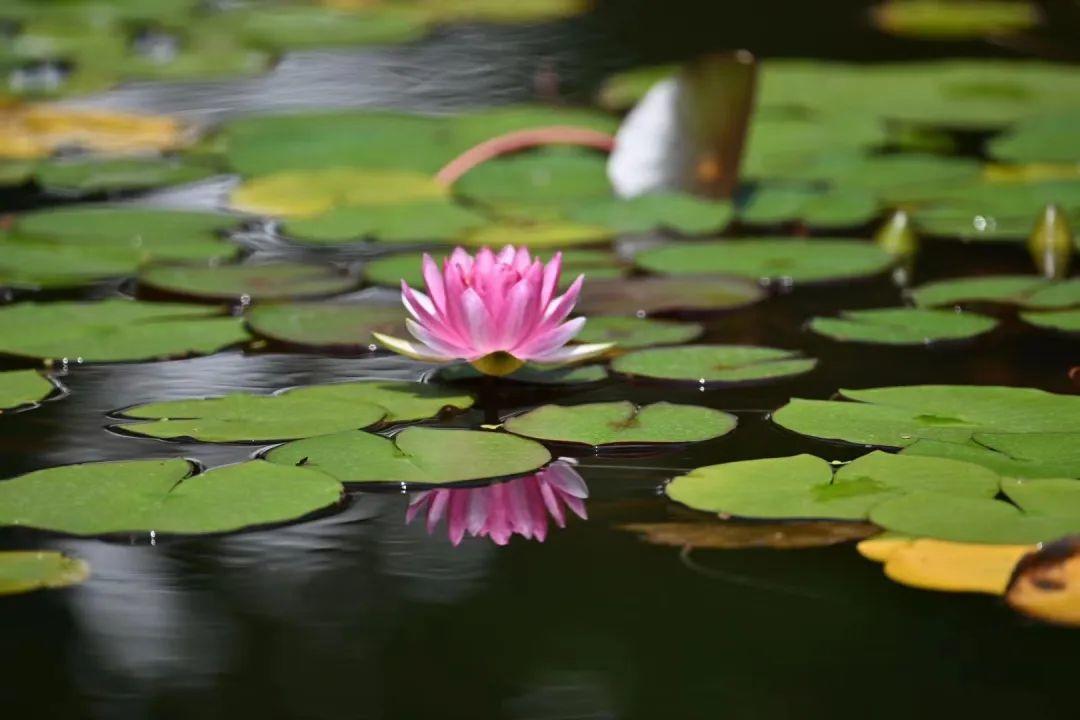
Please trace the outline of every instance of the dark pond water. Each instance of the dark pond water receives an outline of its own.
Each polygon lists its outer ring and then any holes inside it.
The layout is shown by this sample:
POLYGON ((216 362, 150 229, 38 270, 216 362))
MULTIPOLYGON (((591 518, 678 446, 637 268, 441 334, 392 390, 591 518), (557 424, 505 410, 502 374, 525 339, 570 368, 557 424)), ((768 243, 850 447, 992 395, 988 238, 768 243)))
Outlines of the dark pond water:
MULTIPOLYGON (((821 361, 810 375, 755 388, 718 390, 609 382, 561 390, 514 388, 484 392, 481 407, 451 421, 474 426, 488 416, 549 402, 671 400, 736 412, 740 428, 719 440, 646 456, 578 457, 590 493, 587 521, 573 519, 541 544, 516 538, 505 548, 477 538, 452 546, 442 524, 430 536, 420 522, 405 524, 406 495, 356 492, 341 511, 284 528, 207 538, 74 540, 27 531, 0 530, 0 548, 52 547, 87 559, 94 576, 77 588, 0 598, 0 706, 5 717, 184 718, 735 718, 973 716, 1074 717, 1076 634, 1024 620, 988 596, 929 594, 890 583, 849 545, 794 551, 761 549, 692 552, 648 545, 617 526, 680 516, 658 493, 662 483, 683 469, 732 460, 809 452, 840 461, 863 451, 809 440, 770 425, 767 414, 792 397, 828 398, 839 388, 935 382, 1023 385, 1070 393, 1069 368, 1077 363, 1076 344, 1033 331, 1012 318, 977 342, 935 350, 895 351, 834 343, 803 331, 804 321, 822 312, 899 304, 901 291, 889 276, 860 283, 800 288, 750 308, 708 319, 707 340, 800 349, 821 361)), ((240 85, 124 88, 99 102, 214 117, 235 112, 330 104, 433 106, 529 99, 537 59, 555 58, 570 98, 582 96, 611 69, 739 43, 775 54, 891 58, 939 53, 940 47, 865 38, 855 21, 824 23, 808 4, 787 4, 788 20, 772 13, 783 4, 766 2, 740 12, 741 41, 721 15, 666 2, 673 15, 642 2, 552 27, 494 31, 476 27, 448 31, 416 48, 349 54, 313 53, 285 60, 277 75, 240 85), (660 43, 649 22, 669 32, 660 43)), ((426 368, 394 358, 230 352, 195 360, 71 368, 60 376, 71 395, 29 412, 0 415, 0 477, 82 460, 192 456, 211 466, 248 458, 258 447, 174 443, 120 436, 107 430, 109 411, 140 402, 360 378, 417 378, 426 368)), ((919 259, 915 281, 995 270, 1027 273, 1031 262, 1020 247, 927 243, 919 259)), ((213 195, 196 193, 168 198, 186 204, 213 195)), ((970 52, 1007 54, 1011 50, 977 45, 970 52)), ((2 209, 28 201, 11 196, 2 209)))

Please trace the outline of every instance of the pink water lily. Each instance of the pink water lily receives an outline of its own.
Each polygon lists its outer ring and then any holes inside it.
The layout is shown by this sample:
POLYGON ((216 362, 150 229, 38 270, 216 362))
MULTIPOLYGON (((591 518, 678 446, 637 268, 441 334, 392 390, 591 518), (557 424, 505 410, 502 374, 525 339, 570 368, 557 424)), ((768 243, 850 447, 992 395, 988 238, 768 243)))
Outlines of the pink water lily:
POLYGON ((486 375, 506 375, 518 369, 527 361, 554 364, 564 364, 597 356, 610 349, 611 343, 566 345, 583 327, 586 318, 567 319, 578 298, 584 277, 580 275, 563 295, 556 295, 562 264, 561 252, 546 264, 532 257, 527 248, 508 246, 496 253, 484 247, 474 257, 459 246, 444 262, 441 269, 429 255, 423 255, 423 274, 428 294, 415 290, 402 280, 402 300, 411 317, 405 322, 416 342, 373 333, 374 337, 389 350, 423 361, 442 362, 464 359, 486 375))
POLYGON ((481 487, 437 489, 418 493, 411 497, 405 520, 410 523, 419 513, 426 513, 427 530, 430 534, 443 518, 447 519, 449 538, 454 545, 459 545, 466 533, 473 537, 486 537, 499 545, 506 545, 514 534, 543 543, 547 536, 550 517, 559 528, 565 527, 567 517, 566 508, 583 519, 587 519, 584 500, 588 497, 588 488, 571 463, 557 461, 535 474, 506 482, 481 487))

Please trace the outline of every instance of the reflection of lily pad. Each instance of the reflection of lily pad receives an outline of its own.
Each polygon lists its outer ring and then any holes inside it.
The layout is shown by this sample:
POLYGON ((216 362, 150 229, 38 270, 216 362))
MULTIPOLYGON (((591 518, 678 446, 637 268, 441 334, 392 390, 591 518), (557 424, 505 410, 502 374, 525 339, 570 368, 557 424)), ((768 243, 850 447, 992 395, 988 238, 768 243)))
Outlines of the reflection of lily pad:
POLYGON ((732 384, 775 380, 808 372, 816 366, 816 360, 804 357, 796 352, 764 347, 732 345, 694 345, 690 346, 653 348, 635 351, 617 358, 612 363, 612 369, 621 374, 652 379, 709 384, 732 384))
POLYGON ((1014 503, 987 498, 963 498, 932 492, 920 492, 892 499, 873 508, 870 517, 873 522, 889 530, 907 535, 960 542, 1000 544, 1025 544, 1052 540, 1080 530, 1080 482, 1070 479, 1037 479, 1033 480, 1002 482, 1002 488, 1014 503))
POLYGON ((138 275, 141 286, 172 294, 212 301, 249 301, 320 297, 339 294, 355 288, 359 282, 351 275, 329 266, 283 262, 263 264, 220 265, 195 265, 163 264, 147 267, 138 275))
POLYGON ((69 557, 58 552, 40 551, 0 551, 0 595, 8 595, 42 589, 63 587, 80 583, 89 576, 89 567, 84 561, 69 557))
POLYGON ((232 191, 231 206, 240 211, 256 214, 291 216, 312 216, 328 212, 338 207, 352 205, 381 205, 438 200, 446 196, 447 191, 431 177, 421 173, 399 170, 372 170, 334 167, 324 169, 283 171, 247 180, 232 191))
POLYGON ((698 468, 673 480, 665 489, 669 497, 695 509, 740 517, 777 519, 814 518, 865 520, 874 507, 887 500, 911 493, 933 493, 942 497, 991 498, 998 492, 1000 478, 996 473, 977 465, 935 458, 920 458, 876 452, 853 461, 833 474, 830 464, 824 460, 808 455, 735 462, 698 468))
POLYGON ((924 438, 949 442, 966 442, 975 432, 1080 432, 1080 397, 1053 394, 1038 389, 994 386, 921 385, 857 390, 841 390, 843 396, 855 402, 794 399, 772 415, 772 419, 781 426, 804 435, 865 445, 904 447, 924 438))
POLYGON ((889 255, 873 244, 850 240, 773 238, 765 239, 687 243, 675 243, 644 251, 635 257, 637 266, 653 272, 676 275, 696 275, 714 273, 739 276, 757 280, 776 280, 797 282, 821 282, 864 277, 884 272, 894 262, 889 255))
POLYGON ((735 416, 710 408, 661 402, 640 407, 626 401, 569 406, 547 405, 508 419, 505 424, 506 430, 515 434, 546 441, 589 445, 594 447, 623 444, 673 443, 691 443, 715 438, 733 431, 737 422, 735 416))
POLYGON ((180 260, 196 260, 231 257, 236 251, 235 247, 219 239, 218 235, 236 224, 236 219, 224 214, 176 211, 115 206, 92 206, 82 205, 22 214, 16 217, 14 229, 22 237, 72 245, 88 246, 95 249, 116 248, 132 251, 141 259, 180 260))
POLYGON ((439 484, 521 475, 534 471, 550 461, 551 456, 543 446, 531 440, 499 432, 411 427, 391 438, 360 432, 348 432, 291 442, 272 450, 266 457, 270 462, 314 468, 348 483, 439 484))
POLYGON ((53 383, 34 370, 11 371, 0 372, 0 411, 39 402, 53 393, 56 389, 53 383))
POLYGON ((66 359, 72 362, 117 362, 212 353, 248 339, 240 319, 222 316, 213 308, 175 303, 151 303, 111 299, 98 302, 19 303, 0 308, 0 353, 47 359, 66 359))
POLYGON ((75 535, 93 535, 134 531, 190 534, 234 531, 251 526, 289 521, 335 504, 341 499, 342 485, 325 474, 298 467, 284 467, 259 460, 214 469, 192 476, 192 466, 183 459, 85 463, 36 471, 0 483, 0 524, 37 528, 75 535))
POLYGON ((194 182, 212 176, 216 171, 209 166, 177 158, 134 158, 96 159, 59 160, 41 164, 36 170, 35 177, 38 183, 48 191, 71 193, 88 193, 143 189, 194 182))
POLYGON ((739 278, 710 276, 712 277, 645 278, 622 280, 597 280, 585 282, 578 307, 581 312, 591 315, 597 314, 637 316, 674 311, 687 311, 710 312, 729 310, 751 304, 763 298, 765 293, 755 282, 739 278))
POLYGON ((1054 477, 1080 478, 1080 432, 1031 432, 987 433, 981 432, 972 434, 971 439, 965 442, 947 442, 929 439, 920 439, 903 449, 905 454, 923 455, 950 458, 984 465, 1005 476, 1023 478, 1054 477))
POLYGON ((451 393, 432 385, 408 382, 352 382, 303 387, 268 396, 238 393, 212 398, 167 401, 136 406, 122 411, 125 417, 153 421, 123 424, 118 427, 130 433, 161 438, 191 438, 206 442, 273 441, 307 437, 369 427, 381 422, 400 422, 422 419, 436 415, 445 407, 468 408, 473 402, 471 396, 451 393))
POLYGON ((320 302, 302 302, 298 303, 264 304, 251 308, 245 315, 248 328, 256 335, 292 345, 323 350, 354 351, 366 351, 375 345, 371 332, 379 332, 397 336, 403 331, 405 312, 399 304, 392 305, 368 303, 320 302))
MULTIPOLYGON (((506 381, 538 385, 576 385, 597 382, 607 378, 607 373, 601 365, 569 366, 549 366, 533 363, 528 363, 509 375, 500 377, 500 381, 506 381)), ((467 364, 462 363, 441 368, 433 378, 440 382, 474 381, 483 379, 488 377, 467 364)))
POLYGON ((705 200, 690 195, 659 193, 645 195, 630 199, 605 198, 585 201, 580 205, 567 208, 566 217, 576 222, 607 227, 618 233, 638 233, 660 228, 675 230, 682 233, 694 235, 721 231, 727 226, 734 214, 731 203, 705 200))
POLYGON ((1026 322, 1041 328, 1068 333, 1080 333, 1080 308, 1058 311, 1034 313, 1024 313, 1020 316, 1026 322))
POLYGON ((697 323, 631 317, 609 316, 590 316, 581 332, 576 336, 575 341, 586 343, 616 343, 617 347, 631 349, 660 345, 672 345, 689 342, 700 336, 704 331, 703 326, 697 323))
POLYGON ((994 319, 972 313, 960 313, 943 310, 927 310, 908 308, 883 308, 870 310, 846 311, 839 317, 818 317, 811 320, 810 327, 813 331, 837 340, 892 345, 927 345, 939 342, 969 339, 990 331, 998 325, 994 319))
POLYGON ((287 221, 282 232, 289 237, 305 244, 336 243, 368 239, 386 242, 449 241, 458 238, 466 232, 480 228, 489 222, 488 218, 447 200, 397 204, 337 207, 324 214, 287 221))

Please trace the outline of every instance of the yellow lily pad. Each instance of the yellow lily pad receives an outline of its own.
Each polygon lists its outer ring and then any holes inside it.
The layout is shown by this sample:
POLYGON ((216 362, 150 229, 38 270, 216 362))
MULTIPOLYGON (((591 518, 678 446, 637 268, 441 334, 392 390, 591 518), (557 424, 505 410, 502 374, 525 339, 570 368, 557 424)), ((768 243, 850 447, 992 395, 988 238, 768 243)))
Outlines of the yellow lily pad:
POLYGON ((234 209, 255 214, 301 217, 317 215, 342 206, 396 204, 445 198, 449 192, 431 177, 421 173, 401 171, 375 171, 350 168, 331 168, 315 170, 282 171, 254 178, 239 185, 232 193, 231 204, 234 209))
POLYGON ((100 153, 135 153, 170 150, 183 146, 188 137, 188 128, 178 121, 168 117, 72 109, 43 104, 0 104, 0 159, 28 159, 46 157, 61 149, 73 148, 100 153))
POLYGON ((884 573, 893 581, 916 588, 950 592, 974 592, 1000 595, 1004 593, 1013 569, 1021 558, 1036 549, 1034 545, 996 545, 952 542, 925 538, 913 538, 886 534, 859 542, 858 551, 865 557, 884 563, 884 573))

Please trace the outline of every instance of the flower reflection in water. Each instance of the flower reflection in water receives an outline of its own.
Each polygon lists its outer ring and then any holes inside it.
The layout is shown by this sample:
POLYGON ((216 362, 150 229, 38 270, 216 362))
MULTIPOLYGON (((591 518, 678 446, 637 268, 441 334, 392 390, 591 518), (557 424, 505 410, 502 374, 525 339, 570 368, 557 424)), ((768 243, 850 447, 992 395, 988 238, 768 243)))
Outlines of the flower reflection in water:
POLYGON ((427 529, 430 534, 443 518, 447 519, 449 538, 457 546, 466 534, 475 537, 487 537, 499 545, 506 545, 514 534, 541 542, 547 538, 549 516, 559 528, 565 527, 568 509, 581 518, 587 519, 585 500, 588 496, 588 487, 570 462, 558 460, 536 474, 504 482, 481 487, 436 489, 411 495, 405 522, 411 522, 419 514, 426 514, 427 529))

